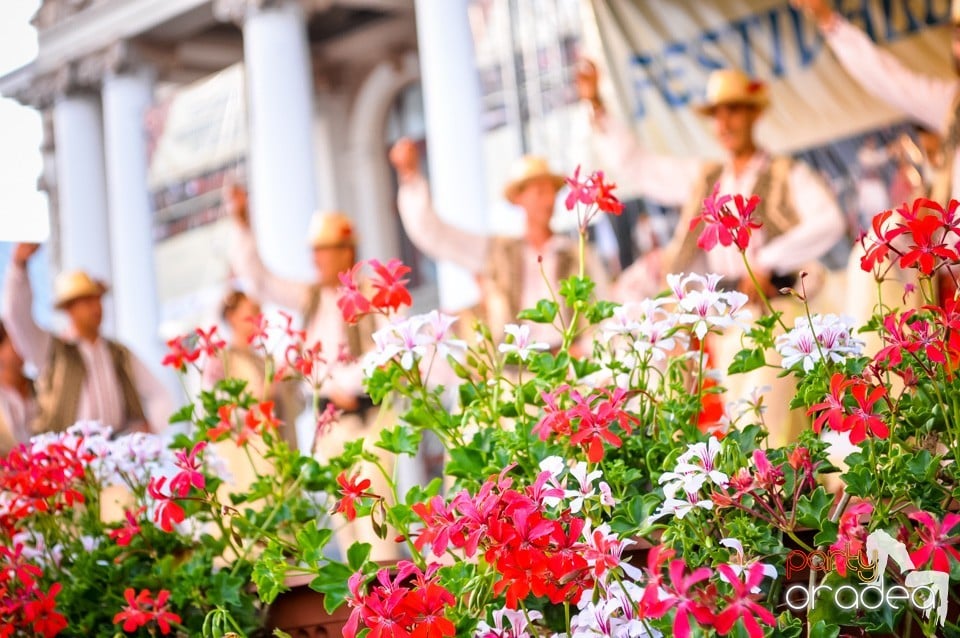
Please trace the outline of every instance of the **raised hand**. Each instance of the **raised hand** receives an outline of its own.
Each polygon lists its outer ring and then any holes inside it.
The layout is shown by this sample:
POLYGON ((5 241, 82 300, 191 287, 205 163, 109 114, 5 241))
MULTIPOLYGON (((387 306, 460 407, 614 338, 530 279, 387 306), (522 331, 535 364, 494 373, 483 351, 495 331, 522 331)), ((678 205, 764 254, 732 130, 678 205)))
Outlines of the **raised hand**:
POLYGON ((25 267, 30 258, 39 250, 40 244, 36 243, 20 243, 16 245, 13 254, 13 262, 20 267, 25 267))
POLYGON ((834 11, 830 0, 790 0, 792 6, 804 12, 810 18, 816 22, 818 26, 823 27, 830 23, 834 16, 834 11))
POLYGON ((588 59, 582 58, 578 63, 576 68, 575 83, 579 99, 589 102, 596 107, 602 106, 599 94, 598 82, 598 72, 594 63, 588 59))
POLYGON ((239 224, 244 227, 249 227, 249 220, 248 199, 246 190, 238 184, 234 183, 228 183, 224 185, 222 195, 222 201, 229 215, 239 224))
POLYGON ((408 138, 402 138, 394 144, 389 153, 389 160, 402 180, 417 175, 420 169, 419 164, 419 152, 414 142, 408 138))

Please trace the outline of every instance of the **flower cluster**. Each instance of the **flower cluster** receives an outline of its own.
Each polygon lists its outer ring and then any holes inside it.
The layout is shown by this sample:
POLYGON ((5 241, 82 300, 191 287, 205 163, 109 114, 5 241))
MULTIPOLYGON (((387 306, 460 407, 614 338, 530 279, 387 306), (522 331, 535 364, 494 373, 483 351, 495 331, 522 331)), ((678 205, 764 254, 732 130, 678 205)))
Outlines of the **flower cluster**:
POLYGON ((562 437, 572 445, 581 447, 592 464, 603 460, 605 443, 616 448, 622 446, 622 439, 618 431, 627 435, 632 434, 634 425, 640 420, 624 408, 629 394, 619 387, 613 390, 600 390, 583 397, 578 391, 563 386, 552 393, 543 393, 545 405, 544 416, 534 428, 534 432, 544 441, 553 436, 562 437), (559 404, 567 398, 571 404, 569 408, 562 409, 559 404))
POLYGON ((946 207, 932 200, 921 198, 910 204, 905 203, 894 211, 890 210, 875 215, 872 221, 871 231, 861 238, 865 251, 861 261, 861 268, 882 278, 894 266, 905 269, 915 269, 927 277, 960 261, 960 217, 957 213, 959 203, 953 199, 946 207))
POLYGON ((494 594, 504 594, 507 607, 514 609, 529 595, 546 597, 554 604, 578 600, 583 590, 591 585, 593 577, 580 540, 586 522, 565 509, 555 518, 548 517, 545 500, 549 498, 564 498, 564 489, 549 486, 553 475, 548 471, 542 472, 535 484, 523 490, 514 490, 506 468, 498 477, 486 481, 475 495, 463 490, 447 504, 440 496, 412 508, 426 525, 416 538, 415 545, 420 550, 429 543, 433 555, 441 556, 450 548, 462 551, 468 559, 482 553, 485 561, 496 569, 499 578, 493 585, 494 594))
POLYGON ((439 564, 431 564, 424 572, 410 561, 401 561, 394 570, 385 568, 378 571, 371 586, 365 587, 365 575, 359 571, 351 577, 348 583, 350 594, 346 601, 352 610, 349 620, 343 631, 345 638, 355 638, 362 624, 371 636, 408 636, 412 638, 439 638, 456 635, 454 624, 444 616, 445 609, 455 603, 454 595, 437 581, 436 574, 439 564))
POLYGON ((202 356, 213 357, 226 346, 226 342, 218 335, 218 327, 214 326, 207 330, 198 328, 193 332, 186 335, 178 336, 167 341, 168 352, 162 360, 162 364, 180 371, 186 371, 188 364, 195 364, 202 356))
POLYGON ((122 624, 123 632, 133 632, 151 623, 156 623, 162 635, 170 634, 172 624, 177 624, 181 623, 181 617, 167 608, 167 602, 171 593, 167 590, 160 590, 155 598, 145 589, 138 594, 131 588, 126 588, 124 596, 128 606, 116 614, 113 624, 122 624))
POLYGON ((404 277, 410 272, 410 268, 397 259, 391 259, 385 265, 374 258, 366 262, 359 262, 349 272, 339 274, 341 284, 338 305, 347 323, 356 323, 362 316, 372 313, 387 314, 398 311, 401 307, 412 305, 412 299, 405 285, 410 281, 404 277), (373 272, 369 285, 373 292, 368 292, 362 277, 367 265, 373 272))
POLYGON ((699 247, 708 251, 714 248, 718 243, 722 246, 735 245, 742 252, 746 251, 753 230, 761 228, 761 223, 753 217, 759 202, 759 197, 755 195, 748 197, 741 195, 719 194, 719 181, 714 187, 711 194, 704 201, 700 214, 690 221, 689 229, 692 233, 701 223, 705 226, 697 241, 699 247))
POLYGON ((66 618, 55 610, 56 598, 62 588, 59 583, 53 583, 46 592, 42 590, 38 581, 43 571, 24 555, 23 546, 18 544, 13 547, 0 545, 0 636, 13 636, 20 635, 19 630, 29 630, 29 635, 51 638, 68 626, 66 618))
POLYGON ((840 317, 834 314, 816 315, 810 317, 800 317, 796 319, 794 329, 776 338, 776 348, 782 359, 782 368, 790 369, 799 364, 805 372, 810 372, 818 361, 830 361, 841 364, 845 359, 860 356, 865 342, 852 336, 854 326, 852 317, 840 317))
POLYGON ((611 192, 616 188, 616 184, 606 182, 603 171, 595 171, 581 182, 580 175, 581 166, 578 166, 572 176, 566 178, 566 183, 569 188, 569 192, 565 200, 565 206, 568 211, 577 210, 580 231, 584 233, 586 228, 595 216, 603 212, 615 215, 620 215, 624 208, 622 203, 611 192))
POLYGON ((807 414, 819 413, 812 424, 814 432, 820 432, 824 424, 829 425, 830 429, 836 432, 849 432, 850 442, 856 445, 865 440, 869 434, 882 439, 888 438, 890 432, 882 414, 874 407, 888 393, 884 385, 872 385, 862 378, 847 378, 841 373, 835 373, 830 379, 830 393, 823 401, 810 407, 807 414), (854 405, 847 406, 847 396, 853 397, 854 405))
POLYGON ((375 347, 364 357, 363 366, 368 373, 392 360, 396 359, 404 370, 412 370, 416 363, 424 359, 432 362, 435 356, 445 359, 449 355, 461 357, 467 346, 463 340, 456 338, 452 328, 457 318, 434 310, 428 313, 396 320, 375 332, 373 336, 375 347))

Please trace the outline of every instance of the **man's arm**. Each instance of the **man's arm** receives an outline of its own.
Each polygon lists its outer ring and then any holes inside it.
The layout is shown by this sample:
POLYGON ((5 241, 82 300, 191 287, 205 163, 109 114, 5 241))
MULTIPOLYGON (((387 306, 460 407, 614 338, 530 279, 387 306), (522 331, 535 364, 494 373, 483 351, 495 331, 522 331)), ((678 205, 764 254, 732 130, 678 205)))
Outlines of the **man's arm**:
POLYGON ((36 324, 32 315, 33 296, 27 270, 27 261, 36 251, 39 245, 31 244, 20 244, 15 249, 13 259, 5 272, 2 296, 0 303, 0 316, 15 348, 27 363, 39 370, 47 361, 51 340, 50 335, 36 324))
POLYGON ((158 434, 164 432, 167 428, 175 407, 173 398, 163 384, 135 354, 129 352, 130 362, 134 385, 141 400, 150 431, 158 434))
POLYGON ((230 262, 233 272, 249 286, 250 296, 265 302, 277 304, 291 309, 300 310, 305 306, 309 293, 309 287, 306 283, 277 276, 268 269, 259 256, 254 236, 249 226, 238 223, 235 227, 235 238, 230 253, 230 262))
POLYGON ((626 192, 634 193, 665 206, 682 206, 687 202, 702 171, 702 163, 699 159, 656 154, 642 147, 637 141, 632 129, 605 112, 600 112, 593 115, 594 144, 597 148, 597 153, 608 165, 617 167, 617 171, 625 182, 622 186, 626 192))
POLYGON ((462 229, 452 225, 440 218, 433 206, 428 182, 420 172, 418 151, 411 140, 405 138, 398 141, 391 150, 389 158, 397 172, 400 185, 397 197, 397 202, 401 220, 405 231, 417 248, 432 259, 452 262, 475 274, 483 272, 487 265, 488 238, 462 229))
POLYGON ((931 129, 943 132, 958 89, 957 81, 923 75, 908 68, 895 56, 877 46, 865 33, 834 12, 827 0, 793 0, 794 5, 806 11, 821 29, 828 45, 846 71, 867 91, 879 99, 902 111, 931 129))
POLYGON ((582 60, 578 67, 575 81, 580 99, 589 106, 591 114, 592 142, 595 148, 595 154, 609 167, 615 167, 615 173, 626 183, 620 184, 625 192, 634 193, 667 206, 680 206, 686 203, 701 174, 702 165, 699 160, 692 158, 680 158, 652 153, 642 147, 637 141, 633 129, 611 116, 600 97, 598 85, 599 79, 595 65, 587 60, 582 60))
POLYGON ((756 253, 756 265, 762 270, 784 274, 795 271, 823 256, 843 237, 845 228, 843 215, 832 193, 821 179, 803 162, 795 162, 791 168, 788 180, 791 202, 800 218, 799 223, 793 228, 762 246, 756 253))

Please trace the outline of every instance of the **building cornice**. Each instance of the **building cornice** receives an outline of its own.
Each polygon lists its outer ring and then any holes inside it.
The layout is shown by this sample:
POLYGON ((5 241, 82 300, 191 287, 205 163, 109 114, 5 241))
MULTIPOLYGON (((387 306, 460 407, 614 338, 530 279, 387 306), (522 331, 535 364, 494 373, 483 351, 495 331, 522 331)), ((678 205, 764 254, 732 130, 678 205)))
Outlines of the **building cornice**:
POLYGON ((114 42, 120 42, 134 38, 156 26, 185 13, 210 4, 212 0, 101 0, 39 32, 38 41, 39 56, 32 65, 33 73, 38 76, 54 71, 66 65, 71 61, 97 52, 114 42))
POLYGON ((0 93, 39 109, 43 109, 53 104, 60 95, 85 91, 98 91, 106 75, 128 72, 149 64, 148 59, 137 46, 124 41, 117 41, 106 47, 73 60, 55 70, 45 73, 38 73, 36 62, 26 66, 0 79, 0 93))

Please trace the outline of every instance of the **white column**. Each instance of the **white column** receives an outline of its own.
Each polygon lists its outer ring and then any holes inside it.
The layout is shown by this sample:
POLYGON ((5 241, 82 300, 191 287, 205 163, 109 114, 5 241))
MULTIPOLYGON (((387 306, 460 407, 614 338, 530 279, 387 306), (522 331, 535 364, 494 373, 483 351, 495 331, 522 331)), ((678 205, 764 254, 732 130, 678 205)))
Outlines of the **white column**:
MULTIPOLYGON (((485 232, 488 211, 483 168, 480 89, 478 73, 473 50, 473 42, 467 14, 469 0, 416 0, 416 17, 426 125, 431 188, 438 213, 446 219, 473 231, 485 232)), ((478 293, 473 277, 450 264, 439 264, 441 305, 447 310, 459 310, 476 302, 478 293)))
POLYGON ((253 222, 260 251, 267 266, 279 274, 301 278, 314 277, 305 233, 316 204, 313 134, 312 76, 305 21, 299 3, 282 2, 263 8, 249 7, 244 24, 244 52, 248 84, 250 132, 250 188, 253 222))
POLYGON ((110 230, 113 261, 113 292, 116 320, 116 337, 133 349, 146 363, 159 364, 162 352, 158 335, 159 307, 154 259, 154 245, 152 233, 152 210, 147 187, 147 149, 144 117, 153 97, 154 76, 148 69, 114 74, 105 78, 102 91, 110 230))
MULTIPOLYGON (((56 163, 59 207, 60 263, 63 270, 84 269, 94 276, 107 281, 111 281, 111 266, 104 164, 103 129, 99 99, 92 93, 68 93, 58 99, 54 107, 54 125, 56 137, 56 163)), ((105 330, 111 329, 111 305, 109 297, 105 301, 105 330)))

